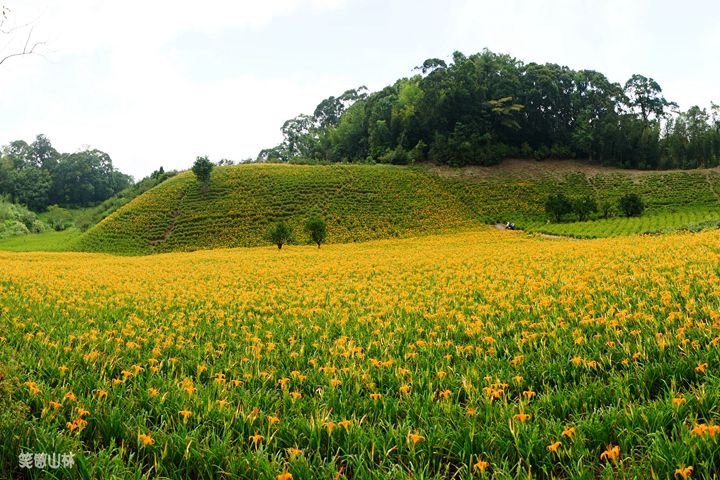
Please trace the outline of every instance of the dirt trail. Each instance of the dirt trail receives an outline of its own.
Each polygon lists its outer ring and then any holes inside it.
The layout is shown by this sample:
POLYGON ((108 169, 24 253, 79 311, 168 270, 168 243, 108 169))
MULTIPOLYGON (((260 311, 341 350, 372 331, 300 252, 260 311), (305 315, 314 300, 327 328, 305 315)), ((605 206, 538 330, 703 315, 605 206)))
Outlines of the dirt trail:
MULTIPOLYGON (((558 240, 577 240, 577 238, 572 237, 568 236, 549 234, 538 232, 525 232, 530 236, 543 238, 547 239, 558 240)), ((505 224, 501 223, 497 223, 493 226, 499 230, 507 230, 505 224)))

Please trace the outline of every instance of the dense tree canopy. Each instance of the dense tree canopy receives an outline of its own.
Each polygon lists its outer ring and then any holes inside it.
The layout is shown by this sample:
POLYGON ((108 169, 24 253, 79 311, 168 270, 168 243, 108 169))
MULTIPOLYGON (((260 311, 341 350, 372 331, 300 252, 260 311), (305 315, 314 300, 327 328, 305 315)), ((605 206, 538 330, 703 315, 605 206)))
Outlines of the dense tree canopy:
POLYGON ((105 200, 131 184, 132 178, 121 173, 114 168, 108 154, 98 150, 86 150, 74 153, 59 153, 44 135, 38 135, 31 144, 21 140, 14 141, 2 148, 0 152, 0 193, 8 196, 15 202, 37 211, 44 210, 50 205, 56 204, 66 206, 84 206, 96 204, 105 200))
POLYGON ((590 70, 575 70, 555 64, 523 63, 508 55, 486 51, 468 57, 457 51, 449 63, 437 58, 428 59, 416 68, 418 75, 402 79, 377 92, 368 94, 364 87, 322 101, 312 115, 304 114, 289 120, 282 127, 284 143, 260 152, 259 161, 372 161, 403 164, 423 160, 452 165, 493 164, 508 156, 534 158, 584 158, 595 162, 629 168, 682 168, 720 165, 720 110, 714 104, 710 113, 696 106, 683 113, 677 113, 677 105, 664 98, 660 85, 651 78, 635 74, 622 86, 607 79, 602 73, 590 70))

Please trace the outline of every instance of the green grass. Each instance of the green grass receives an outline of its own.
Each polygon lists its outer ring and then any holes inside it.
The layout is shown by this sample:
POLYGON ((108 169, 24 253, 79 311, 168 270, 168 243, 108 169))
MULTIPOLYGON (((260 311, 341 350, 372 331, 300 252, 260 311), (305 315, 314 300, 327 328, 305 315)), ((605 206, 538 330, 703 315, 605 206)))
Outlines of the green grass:
POLYGON ((620 217, 581 222, 559 223, 554 224, 536 223, 526 226, 527 231, 556 235, 570 236, 577 238, 598 238, 639 234, 653 234, 666 233, 678 230, 697 230, 707 228, 717 228, 720 224, 720 207, 714 208, 697 207, 668 211, 657 211, 646 214, 640 217, 620 217))
POLYGON ((75 242, 80 237, 81 233, 78 229, 69 229, 61 232, 49 231, 42 233, 11 237, 0 240, 0 250, 21 252, 42 251, 63 251, 72 250, 75 242))

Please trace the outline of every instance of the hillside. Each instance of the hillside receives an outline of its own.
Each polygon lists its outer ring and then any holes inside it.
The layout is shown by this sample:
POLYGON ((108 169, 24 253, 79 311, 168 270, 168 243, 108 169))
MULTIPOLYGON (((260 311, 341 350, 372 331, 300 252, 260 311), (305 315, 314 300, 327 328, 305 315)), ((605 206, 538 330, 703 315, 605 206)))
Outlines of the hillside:
POLYGON ((285 220, 293 227, 297 243, 307 243, 302 224, 312 214, 319 214, 328 221, 328 243, 344 243, 386 238, 415 236, 476 227, 483 224, 510 221, 529 231, 580 237, 599 237, 668 231, 682 228, 693 229, 720 223, 720 172, 716 169, 652 172, 590 166, 579 162, 508 160, 499 166, 456 169, 426 165, 407 167, 380 165, 313 165, 259 164, 215 168, 209 192, 203 192, 191 172, 183 173, 155 187, 118 210, 79 238, 74 249, 126 254, 141 254, 214 248, 251 246, 267 244, 266 233, 274 221, 285 220), (638 192, 647 204, 646 214, 639 218, 614 218, 589 222, 546 224, 543 201, 553 192, 563 192, 572 197, 589 195, 601 202, 614 203, 625 192, 638 192))
POLYGON ((310 166, 301 165, 257 164, 215 168, 212 174, 211 187, 207 193, 202 191, 192 173, 187 172, 170 179, 130 202, 105 219, 82 236, 77 245, 81 250, 131 254, 140 254, 209 248, 250 246, 265 244, 267 231, 274 222, 285 220, 293 227, 297 242, 306 243, 302 227, 304 220, 314 213, 323 216, 328 224, 328 241, 332 243, 354 242, 382 238, 409 236, 475 226, 469 210, 430 176, 418 169, 388 166, 352 165, 310 166))
POLYGON ((538 223, 545 224, 544 200, 552 193, 562 192, 571 197, 592 196, 600 204, 606 201, 614 205, 623 194, 630 192, 638 193, 647 205, 646 215, 668 214, 679 211, 716 209, 720 207, 720 169, 708 169, 659 171, 646 171, 592 166, 584 163, 572 161, 550 161, 508 160, 499 166, 489 167, 468 167, 458 169, 430 166, 426 169, 435 176, 444 187, 472 210, 475 217, 485 223, 512 221, 523 227, 531 227, 538 223))

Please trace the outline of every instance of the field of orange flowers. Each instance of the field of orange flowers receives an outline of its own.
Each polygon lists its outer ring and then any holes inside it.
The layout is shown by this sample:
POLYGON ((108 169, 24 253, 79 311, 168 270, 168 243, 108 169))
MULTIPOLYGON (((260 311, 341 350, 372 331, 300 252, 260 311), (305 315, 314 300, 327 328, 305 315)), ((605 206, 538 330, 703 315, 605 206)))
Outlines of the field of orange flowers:
POLYGON ((0 253, 0 477, 67 478, 357 478, 715 478, 720 467, 720 232, 580 241, 531 238, 516 232, 485 230, 440 236, 349 245, 221 250, 131 258, 79 253, 0 253), (18 456, 39 452, 73 453, 74 466, 55 470, 21 467, 18 456))

